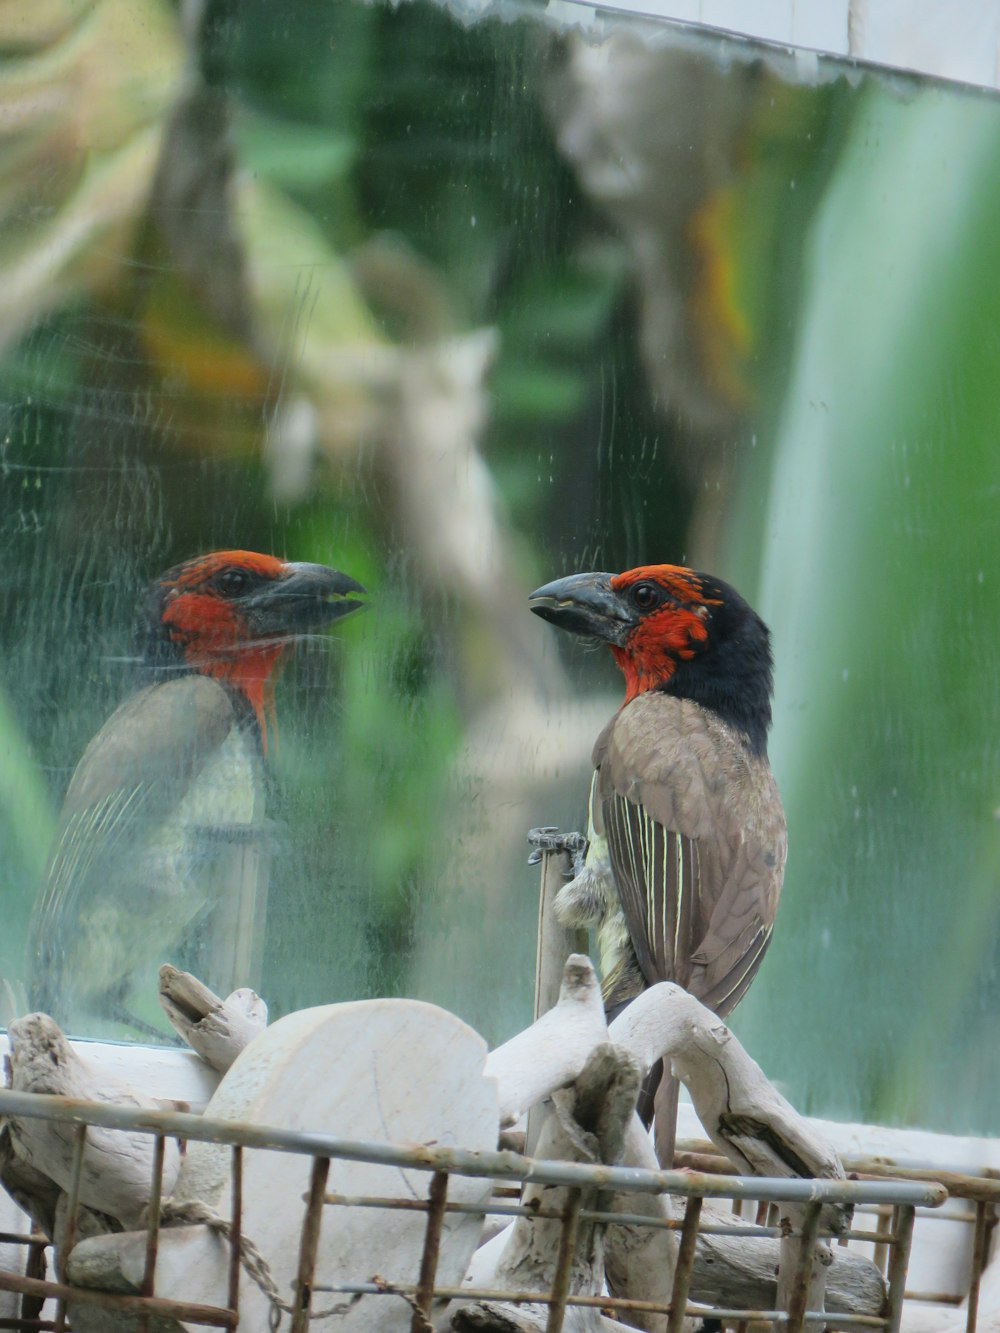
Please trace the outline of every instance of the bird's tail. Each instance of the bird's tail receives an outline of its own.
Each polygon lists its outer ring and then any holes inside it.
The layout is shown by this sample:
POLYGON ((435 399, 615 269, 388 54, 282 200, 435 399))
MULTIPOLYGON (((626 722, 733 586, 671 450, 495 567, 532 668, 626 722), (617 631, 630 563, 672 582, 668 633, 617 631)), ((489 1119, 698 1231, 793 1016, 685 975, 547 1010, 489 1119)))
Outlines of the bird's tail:
POLYGON ((662 1169, 671 1169, 673 1165, 680 1082, 664 1069, 664 1061, 658 1061, 651 1068, 641 1087, 636 1109, 646 1129, 654 1126, 654 1142, 658 1162, 662 1169))
POLYGON ((660 1081, 654 1096, 654 1142, 657 1159, 662 1169, 668 1170, 673 1167, 679 1096, 679 1081, 666 1069, 662 1069, 660 1081))

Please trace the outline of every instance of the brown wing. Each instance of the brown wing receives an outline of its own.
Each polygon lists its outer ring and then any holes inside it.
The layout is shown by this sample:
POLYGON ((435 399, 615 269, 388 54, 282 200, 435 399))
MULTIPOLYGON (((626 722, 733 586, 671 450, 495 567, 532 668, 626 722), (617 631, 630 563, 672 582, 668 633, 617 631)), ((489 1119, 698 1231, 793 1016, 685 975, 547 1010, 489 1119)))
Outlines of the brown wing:
POLYGON ((608 840, 612 868, 636 958, 649 985, 661 980, 678 981, 720 1014, 729 1013, 747 991, 770 939, 784 870, 786 842, 784 814, 767 761, 749 753, 740 734, 692 702, 650 692, 629 703, 611 722, 595 745, 594 760, 598 775, 595 805, 608 840))
POLYGON ((181 676, 139 691, 121 705, 90 742, 70 782, 44 884, 32 913, 30 951, 33 1003, 65 1020, 69 1014, 76 1022, 82 991, 111 985, 116 977, 102 974, 113 966, 121 969, 145 937, 160 946, 153 923, 155 891, 169 896, 169 883, 145 883, 149 847, 194 778, 219 749, 238 721, 233 702, 222 686, 204 676, 181 676))

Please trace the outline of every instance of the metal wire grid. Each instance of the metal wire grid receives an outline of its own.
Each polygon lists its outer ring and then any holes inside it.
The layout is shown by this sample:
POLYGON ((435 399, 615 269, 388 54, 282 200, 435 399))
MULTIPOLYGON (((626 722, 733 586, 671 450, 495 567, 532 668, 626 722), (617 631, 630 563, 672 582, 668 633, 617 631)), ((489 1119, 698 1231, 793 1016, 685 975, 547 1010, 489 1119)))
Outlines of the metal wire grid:
MULTIPOLYGON (((973 1226, 966 1323, 966 1333, 974 1333, 977 1321, 980 1284, 988 1260, 991 1236, 998 1221, 996 1210, 1000 1202, 1000 1179, 994 1171, 987 1169, 978 1175, 931 1167, 913 1168, 882 1159, 844 1156, 841 1160, 845 1170, 854 1178, 862 1180, 895 1179, 938 1183, 946 1188, 950 1199, 967 1201, 974 1206, 969 1211, 951 1214, 948 1220, 973 1226)), ((723 1175, 731 1169, 727 1159, 718 1154, 714 1146, 706 1142, 680 1142, 675 1157, 675 1166, 723 1175)), ((876 1231, 863 1237, 858 1233, 851 1233, 855 1239, 868 1239, 874 1244, 873 1260, 886 1277, 890 1252, 884 1236, 893 1230, 894 1210, 889 1206, 868 1204, 856 1210, 876 1217, 876 1231)), ((907 1292, 906 1299, 939 1304, 960 1304, 963 1297, 949 1292, 907 1292)), ((849 1235, 840 1242, 846 1245, 849 1235)))
POLYGON ((40 1276, 38 1260, 45 1238, 0 1236, 27 1245, 30 1259, 25 1274, 0 1271, 0 1288, 27 1297, 20 1318, 0 1320, 0 1329, 67 1331, 68 1300, 136 1316, 139 1333, 146 1333, 152 1316, 169 1316, 197 1325, 234 1330, 239 1327, 243 1153, 261 1149, 311 1156, 313 1161, 301 1226, 298 1271, 290 1301, 291 1333, 304 1333, 312 1326, 314 1294, 373 1295, 404 1299, 412 1309, 412 1333, 427 1333, 435 1300, 455 1298, 548 1306, 547 1333, 561 1333, 567 1307, 590 1305, 609 1312, 643 1311, 668 1313, 670 1333, 679 1333, 686 1313, 737 1325, 763 1320, 783 1327, 783 1333, 801 1333, 806 1325, 831 1323, 831 1314, 806 1309, 813 1243, 819 1236, 822 1205, 847 1202, 889 1208, 889 1224, 885 1229, 849 1231, 843 1239, 871 1241, 887 1248, 888 1303, 883 1316, 835 1315, 836 1328, 898 1332, 916 1208, 937 1208, 948 1196, 942 1184, 899 1180, 827 1181, 741 1177, 686 1171, 655 1171, 533 1159, 510 1151, 484 1152, 349 1140, 168 1111, 153 1111, 0 1090, 0 1116, 42 1117, 76 1126, 62 1256, 72 1248, 88 1125, 148 1133, 156 1137, 147 1229, 144 1274, 138 1295, 113 1294, 67 1285, 62 1258, 54 1282, 40 1276), (205 1306, 156 1295, 155 1282, 165 1138, 211 1142, 232 1147, 229 1279, 226 1307, 205 1306), (549 1291, 517 1291, 440 1287, 435 1281, 445 1215, 450 1211, 484 1215, 548 1217, 561 1223, 556 1272, 549 1291), (570 1277, 578 1226, 584 1219, 679 1230, 680 1238, 672 1295, 669 1305, 570 1292, 570 1277), (324 1210, 346 1207, 417 1210, 427 1217, 420 1268, 412 1284, 394 1285, 384 1281, 328 1282, 315 1272, 324 1210), (705 1234, 778 1237, 799 1234, 803 1239, 786 1310, 723 1309, 695 1304, 688 1300, 698 1230, 705 1234), (347 1196, 326 1192, 331 1158, 428 1171, 430 1178, 426 1200, 347 1196), (565 1206, 553 1212, 494 1199, 482 1205, 448 1203, 448 1186, 451 1175, 560 1186, 567 1190, 565 1206), (782 1225, 699 1224, 704 1198, 757 1201, 759 1205, 796 1204, 802 1220, 795 1232, 782 1225), (673 1221, 583 1208, 583 1191, 595 1188, 617 1194, 667 1193, 687 1198, 683 1220, 673 1221), (43 1302, 56 1301, 54 1319, 40 1318, 43 1302))

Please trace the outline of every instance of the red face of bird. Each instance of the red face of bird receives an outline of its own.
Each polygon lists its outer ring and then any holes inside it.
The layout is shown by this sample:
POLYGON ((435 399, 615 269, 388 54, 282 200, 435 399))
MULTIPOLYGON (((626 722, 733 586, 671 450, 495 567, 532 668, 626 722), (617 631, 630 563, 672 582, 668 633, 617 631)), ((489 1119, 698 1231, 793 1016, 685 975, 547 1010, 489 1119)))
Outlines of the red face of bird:
POLYGON ((530 595, 529 604, 533 612, 561 628, 580 635, 606 639, 626 679, 626 703, 647 690, 664 686, 684 663, 692 663, 711 648, 717 633, 729 627, 728 611, 743 608, 753 614, 736 592, 719 580, 684 567, 663 564, 638 567, 617 575, 596 572, 577 574, 547 584, 530 595))
POLYGON ((328 625, 362 608, 363 587, 347 575, 321 565, 288 562, 269 555, 245 551, 221 551, 201 556, 168 570, 152 583, 145 605, 145 658, 150 665, 175 664, 209 675, 242 691, 251 703, 264 730, 269 685, 278 662, 297 635, 328 625))

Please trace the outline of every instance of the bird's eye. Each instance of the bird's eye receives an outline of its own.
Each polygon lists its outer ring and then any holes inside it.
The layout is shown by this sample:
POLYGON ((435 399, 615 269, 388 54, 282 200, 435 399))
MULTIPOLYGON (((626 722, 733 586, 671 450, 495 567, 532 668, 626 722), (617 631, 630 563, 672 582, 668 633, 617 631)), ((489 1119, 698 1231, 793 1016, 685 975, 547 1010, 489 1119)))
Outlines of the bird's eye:
POLYGON ((218 577, 216 583, 219 592, 228 597, 238 596, 247 590, 249 582, 249 577, 246 572, 238 569, 224 570, 218 577))
POLYGON ((637 609, 644 612, 653 609, 658 603, 660 599, 659 591, 653 583, 643 582, 636 585, 632 590, 631 597, 637 609))

